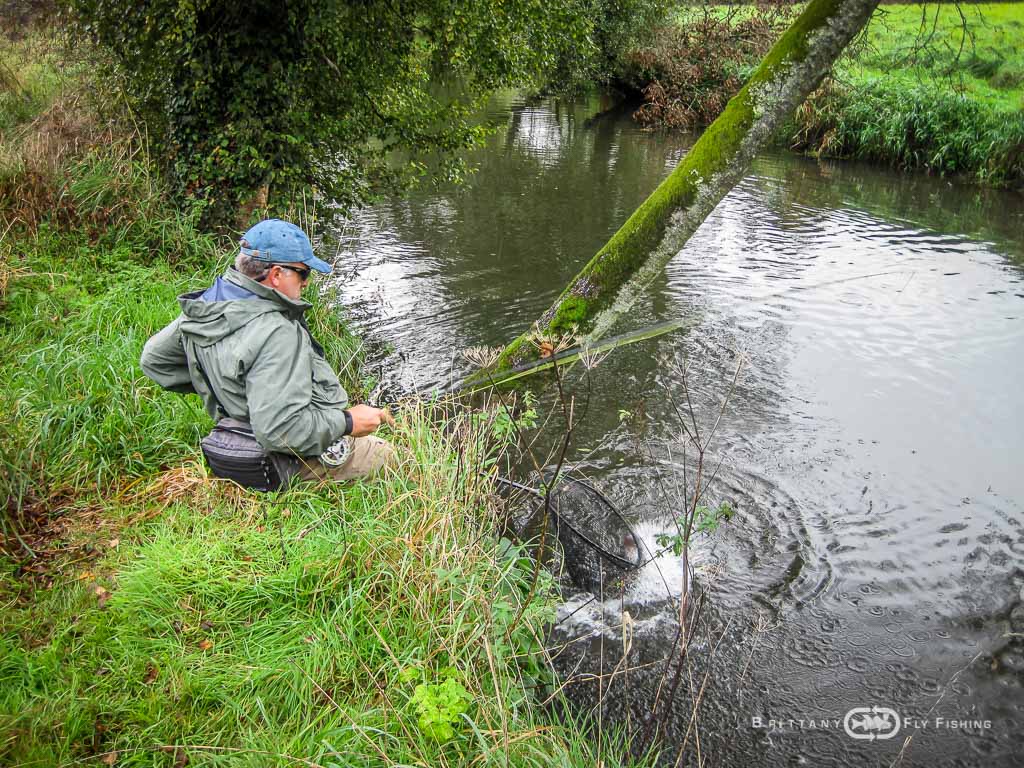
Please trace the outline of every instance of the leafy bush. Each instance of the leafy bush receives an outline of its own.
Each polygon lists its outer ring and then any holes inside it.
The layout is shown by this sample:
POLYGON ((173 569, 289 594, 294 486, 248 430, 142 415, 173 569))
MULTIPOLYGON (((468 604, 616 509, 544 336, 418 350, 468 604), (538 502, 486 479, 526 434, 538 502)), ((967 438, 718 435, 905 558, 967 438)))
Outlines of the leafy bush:
POLYGON ((697 7, 687 9, 675 24, 658 29, 650 46, 637 49, 626 58, 625 78, 637 90, 643 93, 644 103, 633 116, 641 123, 676 129, 705 125, 713 121, 742 86, 746 76, 772 45, 788 17, 786 7, 772 3, 751 6, 697 7))
POLYGON ((220 0, 195 3, 188 0, 70 0, 83 32, 114 53, 126 89, 153 138, 155 148, 178 195, 206 200, 205 221, 233 221, 237 204, 269 188, 271 204, 284 205, 311 185, 344 208, 370 199, 376 189, 398 187, 425 172, 425 160, 439 156, 441 173, 458 173, 461 167, 452 152, 475 143, 484 130, 471 118, 471 108, 494 88, 542 82, 562 53, 587 37, 590 21, 578 13, 577 0, 487 0, 453 4, 439 0, 416 0, 398 5, 381 0, 362 3, 320 2, 242 4, 220 0))
POLYGON ((628 85, 630 64, 629 60, 633 52, 652 43, 656 30, 663 28, 674 4, 668 0, 576 0, 575 15, 586 22, 585 34, 574 36, 571 44, 562 50, 556 65, 547 82, 550 89, 562 92, 577 92, 592 88, 594 84, 628 85))
POLYGON ((461 716, 468 712, 472 697, 463 685, 450 675, 441 683, 422 683, 416 686, 412 699, 418 717, 417 722, 420 730, 436 741, 442 742, 450 740, 455 734, 454 726, 460 722, 461 716))

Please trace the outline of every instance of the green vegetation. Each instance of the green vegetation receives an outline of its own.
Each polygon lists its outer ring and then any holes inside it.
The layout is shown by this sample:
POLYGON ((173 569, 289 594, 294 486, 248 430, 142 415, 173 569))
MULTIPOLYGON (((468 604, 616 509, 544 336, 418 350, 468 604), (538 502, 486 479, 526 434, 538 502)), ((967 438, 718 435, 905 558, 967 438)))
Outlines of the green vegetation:
POLYGON ((963 5, 963 20, 954 5, 888 5, 878 10, 861 47, 838 68, 835 78, 800 110, 792 145, 828 156, 861 158, 942 174, 960 174, 996 186, 1024 181, 1024 49, 1019 45, 1024 33, 1024 5, 1017 3, 963 5))
POLYGON ((15 43, 7 42, 0 52, 0 135, 5 135, 19 125, 39 115, 50 102, 53 94, 59 85, 59 78, 55 70, 55 57, 51 47, 35 37, 15 43))
POLYGON ((900 79, 912 74, 937 85, 945 83, 976 101, 988 103, 995 108, 1008 111, 1024 109, 1024 51, 1020 43, 1024 30, 1024 7, 1019 3, 984 3, 963 5, 963 19, 954 4, 904 5, 885 5, 879 9, 869 28, 867 38, 854 56, 840 67, 837 79, 876 79, 894 74, 900 79))
MULTIPOLYGON (((88 81, 15 61, 28 47, 4 49, 4 63, 20 85, 39 89, 35 105, 14 109, 4 100, 4 152, 0 165, 0 335, 4 350, 0 386, 8 406, 0 420, 1 482, 7 501, 0 527, 0 762, 13 765, 224 766, 473 765, 525 766, 618 764, 621 755, 587 739, 575 724, 550 725, 539 703, 551 681, 540 637, 554 602, 551 581, 515 546, 499 538, 490 484, 479 474, 509 438, 506 426, 452 404, 418 404, 402 410, 391 439, 404 455, 402 468, 377 480, 348 486, 305 486, 270 495, 252 494, 206 475, 196 445, 210 423, 197 400, 162 392, 142 375, 137 362, 145 339, 175 315, 175 295, 207 283, 224 266, 230 245, 198 230, 199 209, 175 209, 140 140, 120 117, 103 118, 85 96, 88 81)), ((328 296, 319 296, 312 317, 315 332, 354 393, 359 389, 359 344, 338 321, 328 296)))
POLYGON ((575 0, 575 14, 586 21, 587 34, 574 39, 572 43, 561 51, 556 64, 542 85, 547 90, 570 93, 592 89, 595 83, 605 84, 614 81, 621 81, 629 68, 628 55, 638 47, 649 44, 655 31, 663 27, 674 4, 671 0, 575 0))
MULTIPOLYGON (((832 157, 861 158, 939 174, 955 174, 993 185, 1019 184, 1024 178, 1024 51, 1018 43, 1024 33, 1024 5, 1016 3, 962 5, 963 19, 954 4, 880 6, 861 41, 837 64, 833 77, 801 107, 794 121, 778 136, 791 147, 832 157)), ((675 27, 657 34, 654 46, 633 53, 632 85, 646 95, 637 117, 652 125, 688 128, 711 122, 759 63, 766 41, 779 35, 787 22, 786 7, 758 6, 687 7, 678 13, 675 27)))
POLYGON ((344 209, 368 200, 381 191, 399 188, 425 174, 428 161, 436 174, 458 177, 465 172, 458 151, 476 144, 486 130, 474 118, 475 111, 495 89, 513 87, 533 89, 602 75, 617 51, 640 40, 649 23, 663 17, 666 0, 492 0, 454 4, 440 0, 296 3, 264 3, 257 8, 224 0, 199 4, 186 0, 71 0, 73 32, 100 45, 115 64, 110 71, 146 126, 163 171, 179 198, 204 201, 204 223, 239 223, 239 203, 278 208, 313 188, 344 209))
POLYGON ((532 689, 545 678, 538 630, 550 616, 550 601, 538 600, 512 625, 530 582, 530 562, 509 546, 496 546, 485 484, 473 480, 472 462, 483 437, 462 418, 449 416, 447 436, 436 429, 438 413, 419 410, 406 413, 393 440, 411 453, 402 471, 376 483, 299 490, 259 499, 209 481, 193 463, 147 477, 119 495, 77 500, 63 518, 71 527, 56 558, 32 588, 9 562, 2 573, 6 608, 0 643, 0 732, 4 761, 56 765, 79 759, 114 757, 118 765, 173 765, 182 756, 211 765, 276 765, 304 761, 312 765, 469 764, 592 764, 585 745, 570 729, 543 727, 532 689), (91 549, 102 553, 95 562, 72 563, 91 549))
POLYGON ((669 549, 677 556, 681 555, 690 545, 693 534, 714 534, 722 524, 731 520, 734 514, 734 510, 727 502, 723 502, 716 508, 699 505, 694 508, 693 512, 681 516, 676 519, 676 527, 679 532, 674 534, 658 534, 655 539, 658 546, 669 549))

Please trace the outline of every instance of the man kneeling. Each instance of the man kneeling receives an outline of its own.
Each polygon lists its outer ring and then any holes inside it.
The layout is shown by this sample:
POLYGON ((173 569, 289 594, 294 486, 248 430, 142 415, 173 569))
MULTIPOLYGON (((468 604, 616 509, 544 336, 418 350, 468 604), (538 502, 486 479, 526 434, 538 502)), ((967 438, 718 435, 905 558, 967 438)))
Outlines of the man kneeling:
POLYGON ((372 475, 385 465, 394 463, 396 453, 388 443, 372 434, 383 423, 394 423, 387 411, 362 404, 349 407, 347 394, 323 355, 323 348, 310 334, 304 315, 311 305, 300 298, 313 270, 327 275, 333 268, 315 256, 309 239, 298 226, 272 218, 255 225, 244 236, 234 265, 208 289, 180 296, 181 315, 146 343, 140 363, 145 374, 159 385, 174 392, 200 394, 208 413, 221 424, 249 424, 256 441, 268 452, 298 458, 298 474, 305 479, 347 480, 372 475))

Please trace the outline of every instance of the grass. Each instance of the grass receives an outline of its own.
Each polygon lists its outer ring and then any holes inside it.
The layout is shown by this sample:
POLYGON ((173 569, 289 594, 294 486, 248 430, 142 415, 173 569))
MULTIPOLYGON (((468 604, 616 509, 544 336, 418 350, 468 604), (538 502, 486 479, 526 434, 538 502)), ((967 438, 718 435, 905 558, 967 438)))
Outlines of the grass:
POLYGON ((896 74, 903 85, 913 81, 947 87, 952 91, 962 93, 972 100, 1002 111, 1018 111, 1024 108, 1024 49, 1019 45, 1024 32, 1024 8, 1018 3, 964 4, 959 10, 954 4, 904 5, 884 5, 875 13, 864 43, 853 58, 845 61, 838 74, 838 79, 875 80, 896 74))
MULTIPOLYGON (((880 6, 862 38, 837 65, 833 78, 804 104, 780 138, 794 148, 832 157, 867 159, 905 169, 917 169, 941 175, 954 175, 995 186, 1012 186, 1024 183, 1024 51, 1019 42, 1024 34, 1024 4, 1019 3, 945 4, 897 4, 880 6)), ((758 61, 740 56, 721 68, 748 77, 758 61)), ((735 25, 753 16, 755 12, 722 6, 713 8, 735 25)), ((680 10, 676 23, 682 26, 697 24, 693 7, 680 10)), ((690 99, 685 88, 680 99, 690 99)))
MULTIPOLYGON (((113 235, 101 243, 82 245, 80 235, 57 231, 45 225, 34 232, 23 231, 3 244, 9 271, 16 262, 17 278, 9 281, 0 318, 6 353, 13 363, 0 368, 0 385, 10 405, 0 417, 0 429, 5 436, 0 447, 0 461, 6 470, 0 484, 8 499, 36 499, 87 492, 108 493, 129 479, 169 466, 186 454, 196 459, 197 440, 211 426, 197 399, 168 397, 140 372, 138 361, 143 343, 178 314, 177 295, 209 283, 227 265, 214 238, 179 239, 178 249, 167 257, 137 248, 113 235)), ((358 341, 336 323, 323 339, 332 363, 346 372, 348 389, 359 392, 359 382, 352 366, 341 367, 357 353, 358 341)), ((327 326, 328 296, 318 296, 314 325, 327 326)))
MULTIPOLYGON (((405 458, 401 468, 369 483, 298 487, 275 494, 257 495, 208 476, 196 448, 210 421, 195 398, 163 392, 143 376, 137 364, 144 340, 176 315, 176 295, 208 283, 225 265, 230 248, 195 227, 196 213, 169 207, 140 138, 121 123, 100 121, 80 92, 86 81, 62 83, 24 115, 3 102, 9 139, 0 166, 0 339, 4 355, 0 384, 7 407, 0 419, 0 484, 8 500, 0 524, 0 763, 8 765, 231 766, 526 766, 620 764, 626 760, 606 739, 593 741, 574 722, 552 723, 540 703, 552 681, 541 637, 556 600, 551 579, 542 572, 535 590, 532 560, 499 536, 499 512, 480 471, 501 447, 501 433, 490 417, 449 403, 412 404, 401 412, 391 439, 405 458), (46 135, 59 116, 73 115, 75 131, 56 141, 46 135)), ((360 391, 359 341, 347 332, 327 294, 316 296, 310 323, 351 393, 360 391)))
MULTIPOLYGON (((5 348, 15 364, 4 366, 0 385, 14 406, 3 422, 5 482, 36 518, 20 520, 32 558, 12 539, 0 567, 0 762, 18 765, 116 764, 121 765, 253 765, 584 765, 597 760, 580 730, 546 723, 535 689, 550 681, 541 642, 544 623, 552 618, 554 593, 548 577, 515 624, 532 579, 532 564, 517 548, 498 539, 498 513, 477 471, 495 447, 489 420, 443 404, 417 404, 402 412, 392 440, 407 457, 401 469, 377 481, 345 486, 303 487, 264 497, 207 477, 196 453, 196 441, 209 424, 196 399, 163 393, 141 376, 136 360, 147 336, 174 316, 174 294, 207 280, 216 271, 137 263, 126 249, 74 245, 75 237, 45 228, 17 240, 23 270, 8 284, 2 315, 5 348), (462 707, 445 706, 454 690, 462 707)), ((323 337, 334 360, 352 356, 353 338, 343 331, 323 337)), ((320 324, 331 322, 325 302, 316 307, 320 324)))
MULTIPOLYGON (((31 593, 7 570, 5 587, 16 608, 5 610, 0 668, 0 756, 15 764, 55 765, 116 754, 117 765, 173 765, 176 749, 196 763, 215 765, 314 765, 573 764, 572 751, 589 749, 569 730, 544 724, 530 689, 544 679, 538 632, 552 614, 549 600, 534 601, 516 627, 511 624, 530 582, 530 566, 517 549, 497 544, 485 487, 466 472, 478 440, 465 417, 449 417, 447 433, 434 429, 438 414, 420 408, 405 414, 393 439, 410 455, 403 470, 379 481, 351 486, 299 489, 265 499, 224 490, 192 467, 156 476, 133 494, 102 501, 96 515, 140 520, 92 543, 102 554, 96 562, 60 568, 55 586, 31 593), (466 716, 451 718, 451 737, 441 742, 419 724, 430 705, 417 707, 413 696, 448 681, 466 697, 466 716)), ((70 537, 93 535, 93 525, 70 537)))
POLYGON ((1024 5, 1006 3, 962 6, 963 18, 954 5, 892 5, 879 8, 862 44, 840 65, 832 82, 799 110, 793 145, 828 156, 861 158, 944 175, 960 175, 993 185, 1019 184, 1024 178, 1024 57, 1019 41, 1024 31, 1024 5))
POLYGON ((62 78, 58 71, 58 63, 52 39, 38 35, 29 36, 18 41, 12 41, 0 34, 0 138, 8 139, 15 129, 39 115, 54 99, 61 86, 62 78))

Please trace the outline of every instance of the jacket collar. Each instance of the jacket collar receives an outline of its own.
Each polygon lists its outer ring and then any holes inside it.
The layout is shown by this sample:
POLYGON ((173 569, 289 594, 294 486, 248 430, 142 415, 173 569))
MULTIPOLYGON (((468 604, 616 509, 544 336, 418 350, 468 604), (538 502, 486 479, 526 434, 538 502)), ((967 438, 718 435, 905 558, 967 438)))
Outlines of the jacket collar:
POLYGON ((302 299, 294 300, 274 289, 264 285, 244 275, 232 266, 227 269, 223 279, 252 293, 261 298, 278 304, 290 315, 302 317, 312 305, 302 299))

